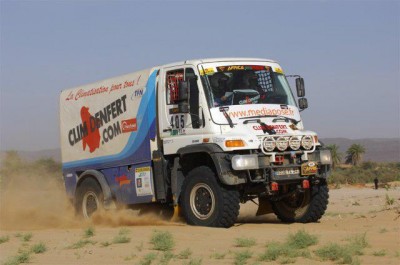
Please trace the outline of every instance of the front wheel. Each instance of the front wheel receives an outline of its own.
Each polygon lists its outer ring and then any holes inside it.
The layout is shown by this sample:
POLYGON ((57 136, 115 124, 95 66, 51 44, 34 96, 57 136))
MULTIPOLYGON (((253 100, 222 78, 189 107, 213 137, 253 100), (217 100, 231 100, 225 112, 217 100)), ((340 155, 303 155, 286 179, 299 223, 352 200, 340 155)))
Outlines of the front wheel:
MULTIPOLYGON (((302 223, 315 222, 319 220, 325 212, 327 208, 329 195, 329 190, 325 182, 318 185, 314 185, 310 188, 301 193, 295 193, 291 196, 285 198, 279 201, 272 203, 272 207, 274 212, 281 221, 286 222, 298 222, 302 223)), ((295 189, 295 186, 291 187, 295 189)))
POLYGON ((96 211, 103 208, 103 193, 101 188, 97 181, 92 178, 87 178, 81 183, 77 189, 76 194, 76 198, 75 207, 77 214, 83 216, 85 219, 89 219, 96 211))
POLYGON ((230 227, 236 222, 239 211, 239 192, 236 190, 218 183, 215 173, 210 168, 205 166, 201 166, 196 168, 189 172, 183 183, 180 204, 182 209, 182 213, 188 224, 201 226, 220 227, 230 227))

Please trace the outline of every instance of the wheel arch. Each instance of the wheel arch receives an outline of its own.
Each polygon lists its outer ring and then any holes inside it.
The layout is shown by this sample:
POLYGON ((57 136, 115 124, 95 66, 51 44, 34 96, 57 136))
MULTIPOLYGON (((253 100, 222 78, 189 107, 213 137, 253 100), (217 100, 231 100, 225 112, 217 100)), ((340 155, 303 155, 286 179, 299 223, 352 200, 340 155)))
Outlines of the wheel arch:
POLYGON ((78 188, 85 179, 91 178, 97 181, 103 193, 104 201, 104 207, 107 209, 109 207, 113 200, 112 199, 112 195, 111 190, 108 184, 104 175, 100 172, 96 170, 87 170, 82 173, 79 176, 76 186, 76 191, 78 188))
POLYGON ((226 153, 217 144, 211 143, 205 143, 201 144, 191 145, 180 148, 177 152, 180 157, 180 163, 185 172, 188 172, 193 169, 200 166, 208 166, 214 171, 217 176, 219 181, 223 184, 228 185, 234 185, 241 184, 246 182, 246 178, 232 174, 231 161, 226 158, 226 153))

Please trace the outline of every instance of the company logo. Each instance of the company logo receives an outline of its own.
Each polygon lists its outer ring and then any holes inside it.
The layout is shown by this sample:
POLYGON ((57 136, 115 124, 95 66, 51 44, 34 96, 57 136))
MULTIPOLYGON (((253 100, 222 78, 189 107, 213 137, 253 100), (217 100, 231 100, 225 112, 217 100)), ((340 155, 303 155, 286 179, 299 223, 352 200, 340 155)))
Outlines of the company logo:
POLYGON ((122 131, 123 133, 137 131, 137 123, 136 118, 132 118, 134 119, 124 120, 121 122, 122 126, 122 131))
POLYGON ((244 70, 244 66, 229 66, 227 70, 227 71, 238 70, 244 70))
POLYGON ((134 97, 141 97, 142 96, 144 91, 142 90, 144 89, 138 89, 134 91, 134 97))
POLYGON ((274 131, 276 132, 272 134, 283 134, 287 133, 287 129, 286 125, 268 125, 264 126, 258 125, 254 125, 253 128, 255 130, 261 130, 274 131))
POLYGON ((119 187, 122 187, 124 185, 129 185, 131 183, 131 179, 130 181, 129 178, 125 175, 121 175, 123 176, 116 177, 115 179, 118 184, 119 182, 119 187))

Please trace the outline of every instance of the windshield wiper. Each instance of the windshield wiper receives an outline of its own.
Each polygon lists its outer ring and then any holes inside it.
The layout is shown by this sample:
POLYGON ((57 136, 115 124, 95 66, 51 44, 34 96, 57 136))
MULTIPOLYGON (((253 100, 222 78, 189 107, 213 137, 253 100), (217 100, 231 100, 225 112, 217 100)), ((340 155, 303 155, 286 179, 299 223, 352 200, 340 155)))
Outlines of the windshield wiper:
POLYGON ((224 116, 228 122, 230 127, 233 128, 234 126, 234 125, 231 118, 230 117, 226 111, 225 107, 220 107, 219 109, 221 113, 222 111, 224 116))
POLYGON ((278 115, 257 115, 259 116, 243 117, 238 119, 246 119, 263 118, 276 118, 271 121, 274 122, 281 120, 284 120, 286 122, 291 122, 295 125, 297 125, 300 121, 295 120, 295 119, 284 116, 278 115))

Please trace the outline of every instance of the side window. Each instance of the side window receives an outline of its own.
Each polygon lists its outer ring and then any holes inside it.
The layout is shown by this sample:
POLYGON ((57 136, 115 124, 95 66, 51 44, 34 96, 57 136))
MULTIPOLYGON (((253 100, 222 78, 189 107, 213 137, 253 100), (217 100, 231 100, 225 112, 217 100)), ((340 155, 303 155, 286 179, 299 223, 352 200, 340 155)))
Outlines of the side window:
POLYGON ((179 70, 168 71, 166 74, 167 100, 167 104, 171 105, 172 104, 178 104, 179 95, 178 86, 179 82, 184 80, 184 69, 177 69, 179 70))

